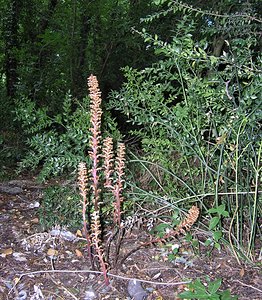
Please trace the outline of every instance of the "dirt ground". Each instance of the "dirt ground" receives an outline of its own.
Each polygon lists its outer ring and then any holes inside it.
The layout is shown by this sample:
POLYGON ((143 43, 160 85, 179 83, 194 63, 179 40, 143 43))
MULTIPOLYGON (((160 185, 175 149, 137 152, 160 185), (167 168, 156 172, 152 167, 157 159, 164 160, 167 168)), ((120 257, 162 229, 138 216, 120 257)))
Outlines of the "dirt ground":
MULTIPOLYGON (((53 300, 60 299, 77 299, 81 300, 104 299, 166 300, 171 299, 179 299, 177 295, 188 288, 185 282, 199 278, 205 283, 207 275, 212 280, 222 278, 221 290, 229 289, 232 295, 237 295, 239 299, 262 299, 262 282, 261 271, 257 265, 239 264, 231 253, 225 250, 213 252, 211 256, 206 255, 202 250, 197 256, 187 243, 182 241, 181 252, 179 257, 173 261, 168 261, 164 248, 159 245, 154 245, 136 251, 120 264, 109 270, 110 285, 106 287, 102 275, 92 272, 87 253, 84 239, 64 229, 56 228, 50 232, 41 232, 37 215, 37 210, 41 201, 41 191, 43 186, 37 184, 32 180, 14 180, 9 182, 0 183, 0 299, 32 300, 43 299, 53 300)), ((148 238, 146 231, 140 228, 124 236, 118 261, 126 254, 148 238)))

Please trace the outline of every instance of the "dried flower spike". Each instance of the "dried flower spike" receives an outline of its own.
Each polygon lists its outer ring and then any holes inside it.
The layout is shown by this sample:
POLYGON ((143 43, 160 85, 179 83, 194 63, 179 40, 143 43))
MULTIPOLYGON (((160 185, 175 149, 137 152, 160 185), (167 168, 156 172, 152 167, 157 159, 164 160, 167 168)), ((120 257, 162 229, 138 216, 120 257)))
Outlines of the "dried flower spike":
POLYGON ((123 180, 125 165, 125 144, 123 143, 119 143, 118 145, 116 161, 116 165, 115 169, 117 176, 117 180, 113 188, 113 192, 115 199, 115 201, 114 222, 118 224, 120 227, 121 221, 121 204, 123 201, 122 190, 123 192, 123 186, 124 178, 123 180))
POLYGON ((197 220, 199 216, 199 208, 196 206, 192 206, 188 212, 188 214, 186 218, 177 226, 176 230, 178 233, 182 233, 185 234, 185 231, 189 231, 190 229, 197 220))
POLYGON ((166 242, 167 239, 172 237, 176 237, 180 235, 181 234, 186 234, 186 231, 189 231, 193 225, 197 220, 199 216, 199 208, 196 206, 192 206, 188 212, 188 214, 186 218, 180 222, 180 223, 177 227, 172 230, 171 230, 161 238, 157 238, 153 240, 152 239, 149 243, 145 243, 145 245, 147 245, 151 243, 164 242, 166 242))
POLYGON ((79 164, 78 171, 78 182, 80 193, 80 194, 82 197, 82 210, 83 228, 83 232, 85 237, 87 241, 87 245, 89 257, 91 261, 91 265, 92 264, 92 260, 91 239, 88 231, 87 224, 86 215, 88 202, 87 201, 87 180, 88 182, 86 165, 84 162, 80 162, 79 164))
POLYGON ((99 175, 98 173, 100 169, 99 166, 99 156, 100 144, 99 142, 101 138, 101 130, 100 132, 101 122, 102 111, 101 107, 101 94, 96 76, 92 75, 88 79, 88 83, 89 91, 91 102, 90 106, 91 110, 91 129, 90 127, 91 135, 90 148, 89 155, 91 159, 92 163, 91 176, 92 182, 91 187, 93 191, 93 202, 95 210, 99 210, 99 175))
POLYGON ((113 164, 113 140, 111 137, 107 137, 104 141, 103 153, 104 163, 104 167, 105 181, 104 186, 108 188, 112 187, 112 182, 113 164))
POLYGON ((105 258, 102 246, 101 245, 102 242, 100 237, 101 233, 101 228, 99 212, 98 211, 94 211, 92 214, 92 223, 91 227, 92 233, 92 243, 95 248, 96 256, 99 260, 100 265, 101 269, 102 270, 106 285, 110 284, 109 283, 109 280, 107 274, 108 265, 105 261, 105 258))
POLYGON ((86 198, 87 188, 87 173, 86 164, 84 162, 80 162, 78 168, 78 184, 80 192, 80 195, 84 198, 86 198))

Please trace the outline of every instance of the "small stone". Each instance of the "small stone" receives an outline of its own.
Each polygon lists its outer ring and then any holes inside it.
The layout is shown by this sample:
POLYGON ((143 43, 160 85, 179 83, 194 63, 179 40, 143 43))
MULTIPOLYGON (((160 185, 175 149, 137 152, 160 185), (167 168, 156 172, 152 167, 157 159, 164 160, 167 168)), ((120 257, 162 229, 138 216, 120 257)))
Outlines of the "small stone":
POLYGON ((14 187, 6 186, 2 184, 0 184, 0 192, 12 195, 16 195, 22 193, 23 191, 23 189, 19 187, 14 187))
POLYGON ((90 289, 85 292, 84 300, 92 300, 97 299, 97 295, 93 290, 91 287, 90 289))
POLYGON ((145 300, 147 297, 148 293, 143 288, 141 285, 141 282, 136 280, 130 280, 128 284, 128 289, 127 287, 128 293, 133 300, 145 300))

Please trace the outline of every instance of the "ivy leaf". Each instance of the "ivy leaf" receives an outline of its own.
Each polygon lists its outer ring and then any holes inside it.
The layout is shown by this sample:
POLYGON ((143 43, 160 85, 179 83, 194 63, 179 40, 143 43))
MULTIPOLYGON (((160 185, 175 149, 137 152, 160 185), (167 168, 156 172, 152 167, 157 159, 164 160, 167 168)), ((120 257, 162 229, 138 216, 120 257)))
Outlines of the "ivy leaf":
POLYGON ((222 281, 220 278, 214 281, 209 283, 208 288, 208 290, 212 295, 216 293, 221 285, 222 281))
POLYGON ((219 241, 219 240, 222 236, 222 231, 220 230, 218 231, 217 231, 213 233, 213 237, 215 241, 219 241))
POLYGON ((193 287, 195 291, 196 292, 201 294, 202 293, 206 295, 206 288, 202 282, 201 283, 200 279, 198 279, 193 283, 193 287))
POLYGON ((210 230, 214 229, 219 222, 220 218, 218 217, 213 217, 210 221, 209 226, 209 230, 210 230))
POLYGON ((217 208, 212 208, 207 211, 210 213, 217 213, 217 208))

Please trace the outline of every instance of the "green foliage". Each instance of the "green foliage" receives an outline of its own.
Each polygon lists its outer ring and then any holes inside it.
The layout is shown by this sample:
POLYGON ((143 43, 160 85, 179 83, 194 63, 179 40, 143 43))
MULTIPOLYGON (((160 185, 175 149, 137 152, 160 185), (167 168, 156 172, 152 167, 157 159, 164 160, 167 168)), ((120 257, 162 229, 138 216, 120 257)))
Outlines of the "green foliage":
POLYGON ((51 176, 57 176, 63 174, 63 172, 76 169, 78 164, 84 157, 88 147, 89 111, 89 98, 84 98, 81 104, 79 102, 75 103, 76 109, 73 108, 73 98, 68 94, 64 99, 62 113, 58 114, 53 117, 50 116, 47 107, 37 108, 35 103, 27 99, 18 102, 16 110, 17 120, 20 121, 25 132, 29 136, 27 142, 30 149, 26 156, 19 164, 19 171, 26 169, 34 170, 41 165, 41 170, 38 179, 42 181, 51 176))
MULTIPOLYGON (((112 93, 111 100, 111 106, 127 115, 132 123, 142 126, 142 130, 132 131, 142 139, 143 149, 147 155, 148 159, 159 163, 165 167, 171 167, 173 160, 168 159, 177 151, 181 156, 175 166, 179 169, 188 169, 188 167, 184 168, 188 163, 187 159, 193 156, 198 157, 199 163, 204 165, 210 162, 207 172, 212 177, 218 163, 216 153, 220 151, 223 141, 217 141, 223 137, 227 138, 227 148, 234 144, 234 140, 236 140, 237 130, 243 119, 248 117, 249 127, 255 140, 259 135, 256 125, 258 111, 254 109, 260 104, 256 99, 259 93, 259 85, 256 81, 256 73, 252 74, 251 83, 254 83, 253 89, 255 92, 254 101, 250 101, 248 106, 243 100, 237 110, 233 99, 229 99, 226 94, 226 86, 222 79, 223 74, 231 73, 231 68, 222 74, 214 73, 207 78, 199 76, 206 68, 215 70, 219 60, 214 58, 216 62, 214 67, 212 61, 207 56, 206 52, 200 48, 196 49, 190 35, 179 38, 174 38, 172 44, 167 44, 153 40, 157 45, 157 50, 167 57, 150 68, 139 71, 129 68, 125 68, 126 81, 121 91, 112 93)), ((200 174, 199 168, 192 166, 190 173, 200 174)), ((243 86, 240 88, 247 94, 250 87, 243 86)), ((233 151, 228 149, 225 154, 231 156, 233 151)), ((237 80, 239 75, 235 74, 237 78, 231 80, 237 80)), ((184 176, 189 175, 186 171, 184 176)))
POLYGON ((200 250, 201 252, 200 245, 201 243, 196 235, 195 238, 191 233, 187 233, 185 237, 185 240, 189 243, 190 243, 192 248, 195 254, 200 255, 200 250))
POLYGON ((261 116, 261 74, 260 55, 254 51, 257 46, 257 40, 252 37, 232 37, 224 42, 228 48, 218 56, 210 55, 207 38, 195 40, 196 22, 185 15, 181 21, 177 21, 177 31, 168 41, 162 41, 157 34, 150 34, 143 30, 140 34, 159 58, 158 62, 142 70, 125 67, 124 72, 126 79, 121 90, 112 93, 110 99, 111 107, 125 114, 136 127, 131 133, 140 138, 145 157, 139 162, 151 177, 151 188, 163 196, 172 195, 174 202, 189 203, 180 199, 196 198, 200 201, 205 211, 211 218, 209 229, 214 233, 213 237, 218 248, 222 235, 223 217, 228 216, 232 217, 231 230, 239 244, 245 247, 250 246, 250 241, 243 242, 240 219, 250 223, 249 229, 252 233, 254 242, 257 230, 257 212, 262 210, 255 194, 250 193, 250 182, 257 183, 258 160, 261 152, 260 129, 258 122, 261 116), (153 162, 162 172, 157 180, 152 167, 153 162), (213 201, 208 202, 208 195, 213 196, 213 201), (216 210, 208 211, 211 206, 216 210), (252 210, 254 204, 256 209, 252 210))
POLYGON ((231 296, 230 291, 228 290, 223 291, 219 291, 220 287, 221 287, 222 281, 221 279, 217 279, 213 281, 211 281, 208 277, 207 279, 207 285, 203 284, 200 279, 197 279, 189 284, 188 287, 189 287, 189 291, 187 291, 183 292, 178 295, 179 299, 196 299, 217 300, 230 300, 237 299, 239 298, 235 296, 231 296))
POLYGON ((211 230, 215 228, 218 224, 222 216, 224 217, 228 217, 229 215, 227 211, 225 209, 225 204, 222 204, 215 208, 212 208, 207 211, 210 213, 217 213, 218 216, 213 217, 210 221, 209 228, 211 230))
MULTIPOLYGON (((75 171, 79 162, 86 160, 86 155, 88 150, 89 138, 90 117, 89 106, 89 97, 84 98, 81 102, 73 99, 71 95, 67 94, 64 100, 61 113, 52 116, 46 107, 37 108, 35 103, 25 98, 21 102, 17 102, 16 115, 16 119, 21 123, 24 130, 28 137, 27 142, 29 151, 19 164, 19 172, 25 169, 33 170, 40 166, 41 168, 38 178, 41 182, 53 176, 58 176, 70 171, 75 171)), ((119 133, 115 124, 107 112, 104 116, 105 130, 109 129, 115 138, 119 138, 119 133)))
POLYGON ((228 211, 225 210, 225 204, 222 204, 217 207, 212 208, 208 210, 212 217, 211 218, 209 222, 209 230, 211 231, 212 237, 210 237, 205 241, 205 245, 214 247, 219 250, 221 250, 221 245, 220 243, 223 236, 223 234, 221 226, 223 219, 223 217, 228 217, 229 215, 228 211), (216 216, 212 216, 214 214, 216 216))
MULTIPOLYGON (((0 16, 3 21, 0 25, 1 36, 0 41, 0 66, 3 71, 1 74, 2 84, 7 87, 11 84, 17 98, 22 94, 42 105, 48 105, 53 112, 59 112, 62 101, 61 95, 65 94, 69 89, 75 97, 82 98, 85 94, 86 78, 90 73, 99 74, 103 92, 107 93, 112 86, 119 87, 119 68, 132 63, 137 66, 145 64, 145 56, 148 60, 148 53, 140 51, 140 55, 135 55, 141 48, 142 40, 132 34, 131 27, 139 25, 139 17, 150 11, 151 7, 146 0, 136 3, 131 3, 124 1, 107 0, 62 2, 56 1, 37 1, 13 2, 9 0, 0 2, 0 16), (11 64, 11 60, 15 61, 10 72, 5 68, 11 64), (9 79, 9 74, 14 77, 9 79)), ((12 103, 14 99, 6 99, 12 103)))
POLYGON ((81 228, 81 208, 80 197, 78 193, 71 187, 62 186, 50 186, 44 190, 42 203, 39 209, 39 217, 40 225, 47 229, 48 229, 56 225, 63 226, 67 226, 71 228, 81 228))

